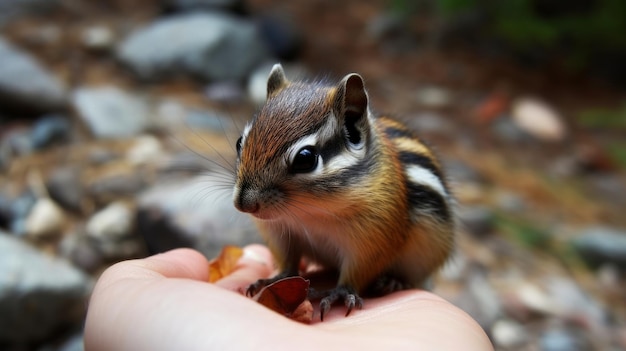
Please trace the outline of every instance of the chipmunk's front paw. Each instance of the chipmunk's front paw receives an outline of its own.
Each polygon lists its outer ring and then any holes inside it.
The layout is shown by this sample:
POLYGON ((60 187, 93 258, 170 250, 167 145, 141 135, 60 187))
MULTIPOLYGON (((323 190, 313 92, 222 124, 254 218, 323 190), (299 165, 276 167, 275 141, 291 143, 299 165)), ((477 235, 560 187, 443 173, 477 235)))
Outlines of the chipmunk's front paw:
POLYGON ((260 279, 255 282, 249 286, 246 290, 246 296, 252 297, 261 291, 265 287, 277 281, 288 277, 298 275, 286 272, 285 272, 279 274, 272 278, 266 279, 260 279))
POLYGON ((342 300, 347 309, 346 314, 347 317, 354 308, 361 309, 363 306, 363 301, 361 297, 357 295, 353 288, 343 286, 339 286, 334 289, 321 293, 317 296, 322 297, 320 303, 320 315, 322 322, 325 315, 329 312, 332 305, 337 301, 342 300))

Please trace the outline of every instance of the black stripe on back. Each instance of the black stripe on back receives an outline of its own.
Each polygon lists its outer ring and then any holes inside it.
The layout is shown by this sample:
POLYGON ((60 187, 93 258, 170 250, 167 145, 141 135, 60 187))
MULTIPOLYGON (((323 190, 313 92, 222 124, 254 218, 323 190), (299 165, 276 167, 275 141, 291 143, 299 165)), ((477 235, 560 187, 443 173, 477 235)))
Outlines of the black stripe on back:
POLYGON ((446 222, 450 220, 451 216, 449 208, 445 200, 440 193, 427 186, 407 181, 406 185, 407 187, 407 197, 410 207, 418 212, 424 212, 436 217, 446 222))
POLYGON ((444 178, 442 173, 440 169, 434 164, 432 159, 424 155, 408 151, 399 151, 398 157, 401 163, 405 165, 416 165, 428 170, 436 176, 444 183, 444 178))
POLYGON ((410 131, 406 129, 402 129, 395 127, 385 127, 384 132, 387 137, 391 139, 396 138, 406 137, 407 138, 415 138, 414 134, 410 131))

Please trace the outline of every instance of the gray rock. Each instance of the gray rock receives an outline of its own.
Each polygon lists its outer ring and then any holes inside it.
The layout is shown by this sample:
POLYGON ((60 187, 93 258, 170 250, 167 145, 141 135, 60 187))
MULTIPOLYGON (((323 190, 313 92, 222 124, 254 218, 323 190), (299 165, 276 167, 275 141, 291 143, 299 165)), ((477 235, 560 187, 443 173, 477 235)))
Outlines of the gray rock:
POLYGON ((94 272, 101 267, 104 261, 104 257, 97 246, 97 242, 89 238, 83 230, 78 230, 65 234, 59 245, 59 255, 71 262, 76 266, 87 272, 94 272))
POLYGON ((27 113, 53 112, 63 109, 67 103, 66 90, 60 81, 46 70, 30 55, 16 48, 1 37, 0 38, 0 80, 0 107, 27 113))
POLYGON ((613 264, 623 270, 626 269, 626 232, 611 228, 603 227, 591 227, 582 231, 577 238, 572 241, 575 248, 586 262, 593 267, 597 267, 604 264, 613 264))
POLYGON ((192 13, 165 18, 137 31, 129 36, 118 46, 117 55, 119 59, 130 67, 136 74, 145 79, 157 79, 173 75, 186 74, 209 80, 243 80, 261 62, 267 57, 267 50, 259 38, 256 28, 252 23, 228 15, 216 13, 192 13))
POLYGON ((540 341, 540 350, 545 351, 577 351, 590 350, 591 345, 582 338, 582 333, 576 331, 563 328, 552 328, 541 334, 540 341))
POLYGON ((427 112, 416 114, 408 117, 407 119, 411 127, 413 127, 422 134, 442 134, 451 133, 453 126, 451 122, 447 119, 439 114, 427 112))
POLYGON ((259 242, 260 239, 252 222, 249 217, 238 212, 234 207, 227 193, 223 190, 225 182, 206 176, 201 176, 178 183, 162 184, 149 189, 139 198, 138 229, 144 237, 151 253, 161 252, 177 247, 194 247, 209 257, 216 256, 224 245, 231 244, 240 246, 253 242, 259 242))
POLYGON ((32 144, 34 148, 39 150, 49 146, 55 143, 60 143, 67 142, 71 136, 71 123, 65 116, 57 115, 48 115, 37 120, 31 131, 32 144))
POLYGON ((590 187, 590 192, 600 199, 609 203, 618 208, 626 208, 626 185, 621 175, 617 172, 613 173, 608 173, 592 174, 588 176, 588 180, 590 187))
POLYGON ((498 118, 494 120, 491 126, 492 130, 497 138, 504 142, 513 144, 518 143, 530 142, 533 140, 528 133, 523 130, 517 125, 514 123, 510 117, 505 115, 498 118))
POLYGON ((66 217, 63 211, 54 201, 49 198, 44 197, 37 200, 25 221, 25 226, 26 234, 30 237, 36 239, 60 234, 65 224, 66 217))
POLYGON ((495 322, 491 330, 491 334, 495 345, 508 349, 519 346, 526 343, 529 338, 528 332, 526 330, 521 324, 511 320, 502 319, 495 322))
POLYGON ((31 192, 27 191, 17 196, 12 196, 4 193, 0 194, 0 221, 6 223, 12 233, 20 235, 25 234, 26 230, 25 221, 31 211, 37 200, 37 199, 31 192))
POLYGON ((491 330, 492 326, 502 314, 502 308, 500 300, 491 284, 486 278, 485 274, 481 269, 473 268, 475 269, 467 274, 467 287, 460 295, 455 298, 454 303, 469 314, 486 330, 491 330))
POLYGON ((446 89, 441 87, 432 86, 428 87, 424 87, 419 89, 415 92, 415 98, 418 103, 425 107, 432 108, 441 108, 449 106, 453 98, 451 93, 446 89))
POLYGON ((88 221, 86 225, 86 232, 88 237, 92 239, 99 251, 105 259, 120 259, 140 256, 143 249, 140 238, 134 234, 134 213, 130 207, 124 203, 120 202, 116 202, 109 205, 92 216, 88 221))
POLYGON ((135 195, 141 191, 147 186, 148 178, 147 172, 146 172, 129 169, 127 171, 105 175, 93 180, 86 188, 89 194, 99 203, 108 203, 117 199, 120 197, 135 195))
POLYGON ((97 25, 86 28, 83 32, 81 36, 82 44, 87 48, 94 51, 108 51, 113 49, 115 45, 115 35, 113 31, 110 27, 102 25, 97 25))
POLYGON ((63 207, 75 212, 80 212, 82 208, 82 203, 84 196, 84 190, 81 178, 81 173, 79 167, 69 166, 65 166, 54 169, 47 179, 46 186, 50 197, 57 202, 63 207))
POLYGON ((80 323, 84 317, 87 297, 92 285, 91 280, 66 261, 43 254, 30 246, 0 231, 0 301, 0 343, 21 343, 41 341, 60 328, 80 323))
POLYGON ((470 182, 475 183, 479 183, 484 180, 478 171, 464 162, 460 160, 454 159, 444 159, 444 168, 448 176, 452 179, 453 183, 466 183, 470 182))
POLYGON ((2 141, 2 148, 5 149, 9 160, 14 156, 23 156, 31 154, 35 149, 31 135, 30 130, 23 128, 13 130, 9 131, 4 137, 2 141))
POLYGON ((244 102, 246 98, 246 94, 242 86, 238 83, 234 81, 223 81, 219 82, 209 83, 204 90, 205 96, 210 100, 217 102, 228 104, 236 104, 244 102))
POLYGON ((108 87, 92 88, 82 88, 75 91, 73 95, 73 104, 77 111, 79 116, 85 123, 93 134, 97 137, 102 138, 125 138, 137 135, 147 129, 150 124, 149 111, 149 107, 146 101, 139 97, 123 91, 115 87, 109 86, 108 87))
POLYGON ((462 206, 458 212, 459 218, 461 222, 462 228, 467 229, 472 234, 478 237, 483 237, 490 233, 493 229, 495 217, 494 213, 490 208, 483 206, 462 206))

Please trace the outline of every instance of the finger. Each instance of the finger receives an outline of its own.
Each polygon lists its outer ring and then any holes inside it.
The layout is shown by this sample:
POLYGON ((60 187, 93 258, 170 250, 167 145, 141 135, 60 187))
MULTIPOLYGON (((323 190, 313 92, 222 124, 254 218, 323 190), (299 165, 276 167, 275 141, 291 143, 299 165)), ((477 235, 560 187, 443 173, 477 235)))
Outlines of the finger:
POLYGON ((101 287, 105 287, 110 284, 115 283, 117 280, 126 278, 144 280, 149 280, 167 278, 178 278, 204 281, 208 281, 208 262, 204 256, 196 250, 185 249, 177 249, 145 258, 120 262, 110 267, 103 273, 98 282, 101 287))
POLYGON ((268 278, 275 271, 273 258, 267 247, 255 244, 244 247, 244 254, 238 263, 236 269, 232 273, 215 283, 217 285, 230 290, 240 291, 247 288, 251 284, 260 279, 268 278))

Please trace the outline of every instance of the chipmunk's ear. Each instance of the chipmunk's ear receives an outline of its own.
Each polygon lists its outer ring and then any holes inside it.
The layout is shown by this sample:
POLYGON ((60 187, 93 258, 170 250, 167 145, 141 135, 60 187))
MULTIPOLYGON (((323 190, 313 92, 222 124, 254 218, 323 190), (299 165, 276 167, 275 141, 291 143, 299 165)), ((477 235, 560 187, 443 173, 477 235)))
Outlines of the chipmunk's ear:
POLYGON ((335 104, 339 119, 344 126, 349 142, 353 144, 360 144, 364 136, 367 132, 368 118, 367 120, 368 108, 368 98, 362 77, 356 73, 352 73, 345 76, 337 86, 335 98, 335 104))
POLYGON ((286 77, 283 69, 281 64, 275 64, 272 69, 269 75, 267 85, 267 98, 274 96, 276 94, 286 86, 287 86, 289 82, 286 77))

